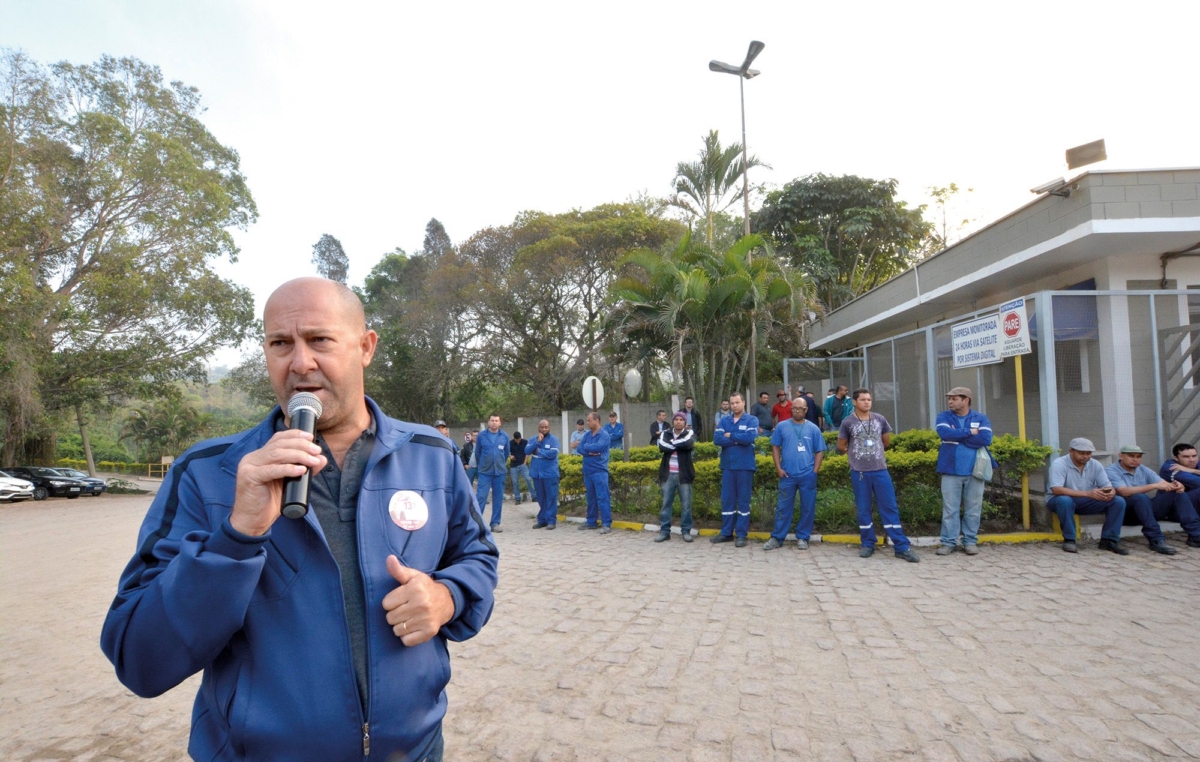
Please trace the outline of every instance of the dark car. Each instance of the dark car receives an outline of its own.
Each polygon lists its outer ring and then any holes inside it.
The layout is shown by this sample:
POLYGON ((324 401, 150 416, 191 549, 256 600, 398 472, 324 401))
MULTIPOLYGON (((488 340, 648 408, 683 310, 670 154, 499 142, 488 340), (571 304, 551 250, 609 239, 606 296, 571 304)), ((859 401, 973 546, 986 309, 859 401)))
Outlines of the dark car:
POLYGON ((96 496, 106 491, 107 486, 104 480, 96 477, 91 477, 87 473, 71 468, 55 467, 54 470, 66 477, 77 479, 87 484, 88 490, 85 494, 96 496))
POLYGON ((72 499, 76 498, 85 493, 87 487, 83 482, 77 479, 65 477, 52 468, 31 466, 27 467, 16 467, 5 469, 12 476, 26 480, 34 484, 34 500, 45 500, 48 496, 65 497, 72 499))

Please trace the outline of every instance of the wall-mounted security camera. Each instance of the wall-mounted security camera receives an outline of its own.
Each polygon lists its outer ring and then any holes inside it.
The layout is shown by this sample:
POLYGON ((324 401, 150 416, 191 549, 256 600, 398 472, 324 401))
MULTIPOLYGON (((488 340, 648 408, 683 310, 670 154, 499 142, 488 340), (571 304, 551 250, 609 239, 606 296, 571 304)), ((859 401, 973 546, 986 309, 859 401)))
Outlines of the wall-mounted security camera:
POLYGON ((1030 192, 1038 195, 1047 194, 1063 197, 1069 197, 1071 191, 1067 187, 1067 183, 1064 179, 1060 177, 1042 184, 1031 189, 1030 192))

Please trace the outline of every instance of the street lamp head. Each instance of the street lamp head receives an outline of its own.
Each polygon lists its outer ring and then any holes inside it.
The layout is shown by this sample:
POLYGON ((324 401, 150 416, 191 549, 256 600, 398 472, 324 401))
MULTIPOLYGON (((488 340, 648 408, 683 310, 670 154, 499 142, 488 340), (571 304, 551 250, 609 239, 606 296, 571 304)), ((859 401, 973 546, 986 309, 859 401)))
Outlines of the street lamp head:
POLYGON ((738 68, 725 63, 714 60, 709 62, 709 69, 715 72, 732 74, 737 75, 741 75, 742 71, 738 68))
POLYGON ((759 75, 761 72, 757 70, 749 69, 742 75, 745 79, 751 79, 759 75))
POLYGON ((748 69, 750 65, 765 47, 765 43, 758 41, 752 41, 749 46, 747 54, 741 68, 744 71, 748 69))

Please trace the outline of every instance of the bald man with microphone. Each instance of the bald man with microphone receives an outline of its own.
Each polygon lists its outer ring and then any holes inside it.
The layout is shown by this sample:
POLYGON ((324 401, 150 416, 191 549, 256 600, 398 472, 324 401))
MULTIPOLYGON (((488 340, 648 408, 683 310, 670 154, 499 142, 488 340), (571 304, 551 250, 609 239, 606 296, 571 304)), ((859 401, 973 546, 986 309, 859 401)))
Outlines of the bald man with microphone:
POLYGON ((201 670, 204 676, 194 706, 188 753, 196 760, 279 760, 325 762, 371 759, 442 760, 449 662, 446 641, 470 639, 489 621, 497 579, 498 550, 476 507, 464 468, 448 440, 433 428, 388 418, 364 393, 363 372, 372 360, 378 336, 366 327, 361 302, 344 284, 306 277, 282 284, 269 298, 263 314, 267 371, 279 405, 255 429, 195 445, 174 463, 140 530, 137 551, 124 571, 100 640, 122 683, 140 696, 158 696, 201 670))

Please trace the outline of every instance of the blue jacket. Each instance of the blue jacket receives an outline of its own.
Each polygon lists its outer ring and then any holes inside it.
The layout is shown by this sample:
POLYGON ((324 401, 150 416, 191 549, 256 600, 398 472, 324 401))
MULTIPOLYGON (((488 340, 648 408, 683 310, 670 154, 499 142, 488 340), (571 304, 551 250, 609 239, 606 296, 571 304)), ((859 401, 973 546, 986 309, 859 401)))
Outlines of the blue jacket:
POLYGON ((478 433, 475 444, 475 456, 479 475, 503 475, 507 473, 507 462, 510 452, 510 441, 508 436, 503 430, 499 430, 494 434, 486 428, 478 433))
MULTIPOLYGON (((1194 489, 1200 488, 1200 476, 1182 471, 1176 471, 1174 474, 1174 480, 1184 484, 1186 489, 1190 491, 1194 489)), ((1172 473, 1170 467, 1178 462, 1173 458, 1168 458, 1162 465, 1159 471, 1159 476, 1165 480, 1169 480, 1172 473)))
POLYGON ((528 441, 525 450, 530 459, 530 469, 531 477, 535 479, 558 479, 560 475, 559 465, 560 445, 559 439, 552 434, 547 434, 540 443, 535 436, 528 441))
POLYGON ((195 445, 173 464, 138 533, 138 550, 124 571, 101 635, 101 645, 122 683, 139 696, 156 697, 203 669, 203 679, 194 704, 189 752, 196 760, 289 760, 297 762, 362 762, 368 732, 372 759, 400 758, 425 744, 444 716, 450 669, 446 641, 470 639, 490 619, 499 554, 477 510, 465 472, 446 441, 434 428, 389 419, 368 399, 376 424, 376 441, 364 473, 356 523, 367 613, 369 696, 366 710, 358 694, 338 568, 313 511, 300 520, 278 519, 266 535, 249 541, 229 526, 238 462, 272 437, 274 412, 253 430, 195 445), (404 646, 387 621, 380 601, 397 586, 384 565, 388 554, 446 584, 454 601, 455 615, 433 639, 412 648, 404 646), (427 502, 426 526, 408 532, 390 518, 389 502, 402 489, 427 502))
POLYGON ((624 431, 623 424, 618 422, 614 424, 610 423, 602 427, 603 431, 608 435, 610 442, 610 449, 623 449, 623 443, 624 431))
MULTIPOLYGON (((990 421, 987 416, 971 408, 965 418, 965 425, 960 428, 957 417, 951 410, 943 410, 937 417, 934 429, 942 440, 938 450, 937 473, 950 475, 967 476, 972 475, 977 449, 991 445, 993 438, 993 432, 990 421), (973 435, 970 430, 972 421, 979 423, 979 433, 973 435)), ((993 468, 997 465, 993 458, 993 468)))
POLYGON ((608 472, 610 441, 602 427, 594 433, 587 431, 576 448, 576 453, 582 456, 582 472, 584 476, 608 472))
POLYGON ((744 414, 735 422, 732 414, 723 416, 714 433, 714 443, 721 448, 719 465, 722 470, 756 470, 756 462, 755 441, 758 435, 759 422, 755 416, 744 414), (725 437, 726 432, 732 433, 730 437, 725 437))

